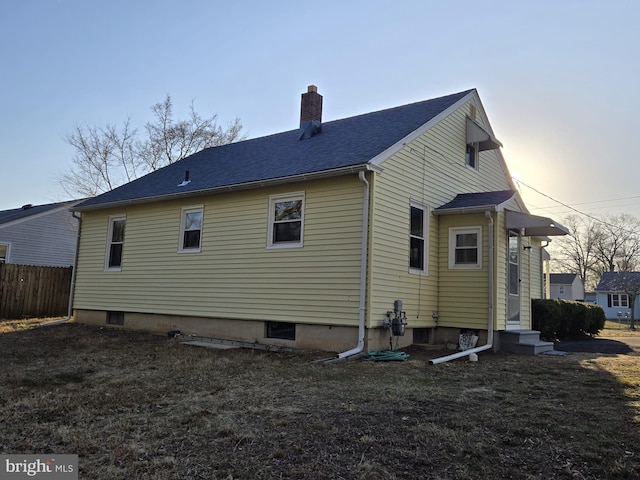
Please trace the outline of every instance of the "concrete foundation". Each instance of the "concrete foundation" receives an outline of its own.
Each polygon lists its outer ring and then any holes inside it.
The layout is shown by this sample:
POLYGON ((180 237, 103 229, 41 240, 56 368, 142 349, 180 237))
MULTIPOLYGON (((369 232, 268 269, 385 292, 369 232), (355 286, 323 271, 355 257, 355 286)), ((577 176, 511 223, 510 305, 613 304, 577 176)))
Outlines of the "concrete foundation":
MULTIPOLYGON (((165 334, 176 329, 184 335, 192 334, 197 336, 308 350, 318 350, 337 353, 350 350, 356 346, 358 341, 358 326, 348 327, 328 325, 295 324, 295 339, 289 340, 267 337, 267 322, 255 320, 238 320, 125 312, 123 325, 108 324, 109 312, 92 310, 76 310, 74 318, 78 323, 136 330, 165 334)), ((416 343, 436 345, 457 344, 461 328, 441 327, 412 329, 407 326, 404 336, 394 336, 390 338, 390 330, 382 328, 366 329, 364 351, 396 349, 403 348, 416 343)), ((487 336, 487 330, 480 330, 478 345, 485 345, 487 336)))

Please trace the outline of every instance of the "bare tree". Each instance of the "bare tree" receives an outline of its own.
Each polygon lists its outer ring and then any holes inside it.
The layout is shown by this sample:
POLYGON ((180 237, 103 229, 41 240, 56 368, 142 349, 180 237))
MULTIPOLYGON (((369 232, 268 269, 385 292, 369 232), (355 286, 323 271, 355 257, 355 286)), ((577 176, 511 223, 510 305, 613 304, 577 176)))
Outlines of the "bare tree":
POLYGON ((596 239, 599 234, 593 219, 586 217, 580 217, 576 215, 569 215, 563 223, 569 229, 569 235, 563 237, 554 245, 556 254, 554 261, 559 270, 569 273, 578 273, 586 288, 594 288, 597 280, 593 278, 592 272, 596 265, 595 248, 596 239))
POLYGON ((568 227, 570 234, 557 240, 552 246, 554 251, 554 267, 561 271, 579 274, 588 290, 594 288, 603 272, 612 271, 632 271, 638 266, 640 257, 640 220, 628 214, 602 216, 598 218, 585 216, 581 217, 574 215, 567 217, 563 223, 568 227))
POLYGON ((140 148, 140 158, 150 171, 163 167, 205 148, 227 144, 241 139, 242 126, 238 118, 224 130, 216 123, 217 115, 204 119, 197 114, 192 101, 190 109, 190 116, 188 120, 178 121, 173 121, 173 108, 170 96, 167 96, 163 102, 155 104, 152 108, 156 121, 147 123, 145 127, 147 138, 140 148))
POLYGON ((117 186, 137 178, 139 171, 139 159, 137 155, 136 136, 138 131, 132 128, 128 119, 119 131, 115 125, 108 125, 103 128, 77 126, 74 131, 66 137, 66 141, 77 151, 73 159, 73 165, 69 171, 61 176, 60 183, 67 193, 73 196, 77 194, 87 197, 113 189, 117 186))
POLYGON ((164 101, 156 104, 151 109, 155 118, 144 126, 144 134, 138 129, 132 127, 129 118, 119 130, 114 124, 101 128, 86 126, 77 126, 73 132, 66 137, 66 141, 75 149, 72 168, 60 177, 60 184, 70 196, 90 197, 110 190, 150 172, 175 162, 205 148, 230 143, 242 139, 242 124, 237 118, 224 129, 217 124, 217 115, 203 119, 195 110, 192 102, 188 119, 177 121, 173 120, 173 107, 171 99, 168 94, 164 101))
POLYGON ((605 271, 614 271, 618 270, 629 271, 635 266, 636 258, 640 252, 640 220, 628 214, 621 214, 617 215, 607 215, 602 217, 602 221, 598 224, 595 245, 595 254, 597 261, 597 268, 600 274, 605 271))

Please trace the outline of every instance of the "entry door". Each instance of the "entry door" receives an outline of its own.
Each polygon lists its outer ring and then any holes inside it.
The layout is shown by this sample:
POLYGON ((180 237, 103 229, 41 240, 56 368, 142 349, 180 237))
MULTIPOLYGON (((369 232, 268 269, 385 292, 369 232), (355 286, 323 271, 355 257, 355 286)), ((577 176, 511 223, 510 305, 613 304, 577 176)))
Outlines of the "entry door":
POLYGON ((507 279, 508 300, 507 311, 507 329, 516 329, 520 327, 520 237, 518 233, 513 231, 509 231, 508 244, 508 255, 507 264, 508 268, 507 279))

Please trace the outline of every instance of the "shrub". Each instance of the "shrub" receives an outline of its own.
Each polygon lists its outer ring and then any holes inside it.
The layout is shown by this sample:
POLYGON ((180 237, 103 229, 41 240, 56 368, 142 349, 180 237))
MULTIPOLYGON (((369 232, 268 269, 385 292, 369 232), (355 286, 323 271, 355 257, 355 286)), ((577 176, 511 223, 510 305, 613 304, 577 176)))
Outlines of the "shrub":
POLYGON ((605 315, 601 306, 564 300, 534 299, 532 303, 532 322, 533 328, 540 331, 542 339, 552 340, 586 336, 595 336, 604 328, 605 320, 605 315))

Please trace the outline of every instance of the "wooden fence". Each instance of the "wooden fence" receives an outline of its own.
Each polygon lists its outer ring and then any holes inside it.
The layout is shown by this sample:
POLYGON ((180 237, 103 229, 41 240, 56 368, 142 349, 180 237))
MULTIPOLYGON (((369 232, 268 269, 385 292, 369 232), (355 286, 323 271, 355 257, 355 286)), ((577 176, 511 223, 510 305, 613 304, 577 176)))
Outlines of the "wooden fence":
POLYGON ((68 311, 68 306, 72 273, 72 267, 53 267, 5 264, 0 264, 0 318, 8 319, 53 317, 66 315, 68 311))

